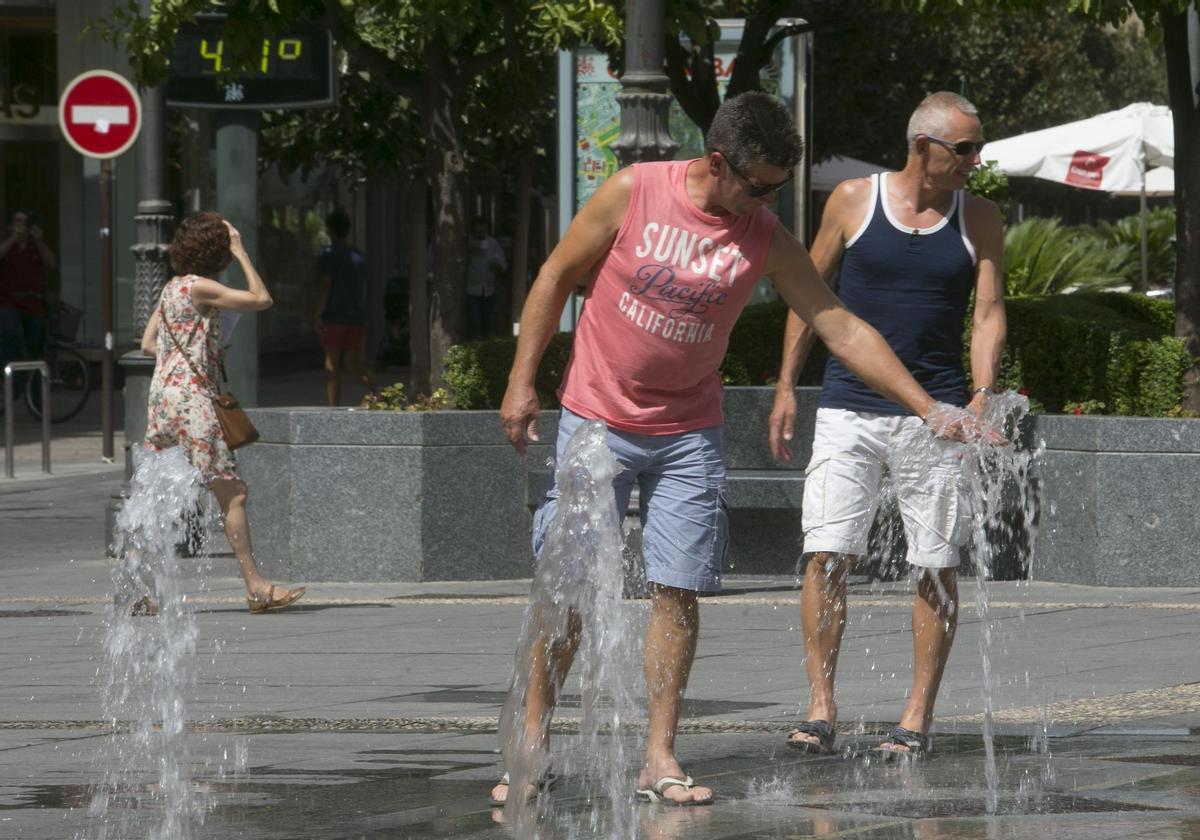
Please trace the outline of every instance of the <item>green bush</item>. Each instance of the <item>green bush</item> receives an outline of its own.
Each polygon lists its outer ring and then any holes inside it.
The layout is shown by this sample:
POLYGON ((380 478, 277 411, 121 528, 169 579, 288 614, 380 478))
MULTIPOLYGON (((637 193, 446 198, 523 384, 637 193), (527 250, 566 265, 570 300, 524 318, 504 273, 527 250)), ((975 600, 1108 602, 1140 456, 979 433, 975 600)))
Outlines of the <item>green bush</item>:
MULTIPOLYGON (((997 384, 1005 388, 1022 389, 1049 411, 1060 412, 1066 404, 1086 404, 1115 415, 1176 416, 1183 394, 1182 377, 1190 362, 1181 342, 1173 337, 1173 303, 1137 295, 1108 292, 1081 292, 1073 294, 1018 297, 1007 300, 1008 339, 997 384)), ((748 306, 733 330, 720 372, 725 385, 769 385, 777 379, 787 307, 781 302, 748 306)), ((452 347, 446 358, 446 381, 459 407, 466 409, 499 408, 516 345, 513 338, 501 336, 452 347)), ((543 407, 557 407, 557 390, 570 355, 573 333, 557 333, 551 340, 535 382, 543 407)), ((828 353, 819 341, 810 355, 799 380, 800 385, 819 385, 828 353)), ((968 314, 964 344, 964 364, 969 372, 970 318, 968 314)))
POLYGON ((1103 403, 1109 413, 1125 415, 1166 416, 1179 406, 1183 395, 1183 375, 1191 362, 1180 341, 1171 335, 1164 316, 1172 304, 1135 295, 1095 292, 1009 299, 1006 303, 1008 338, 999 382, 1003 387, 1022 388, 1042 402, 1048 411, 1060 412, 1066 404, 1103 403))
MULTIPOLYGON (((515 353, 516 338, 507 336, 489 338, 450 347, 445 360, 445 383, 454 395, 456 405, 461 409, 495 409, 500 407, 515 353)), ((538 396, 544 408, 558 408, 557 391, 570 356, 573 333, 556 333, 551 339, 541 362, 535 384, 538 396)))
MULTIPOLYGON (((782 345, 788 309, 784 302, 769 302, 748 306, 732 329, 728 350, 719 370, 725 385, 756 385, 773 384, 778 378, 782 353, 782 345)), ((803 385, 820 385, 828 354, 823 344, 818 341, 809 356, 797 383, 803 385)))
MULTIPOLYGON (((1148 280, 1153 284, 1168 285, 1174 280, 1175 254, 1174 239, 1176 231, 1176 219, 1174 207, 1159 207, 1147 212, 1146 227, 1148 280)), ((1110 247, 1127 246, 1135 256, 1129 281, 1140 277, 1141 221, 1139 213, 1122 218, 1115 222, 1100 221, 1092 229, 1110 247)))

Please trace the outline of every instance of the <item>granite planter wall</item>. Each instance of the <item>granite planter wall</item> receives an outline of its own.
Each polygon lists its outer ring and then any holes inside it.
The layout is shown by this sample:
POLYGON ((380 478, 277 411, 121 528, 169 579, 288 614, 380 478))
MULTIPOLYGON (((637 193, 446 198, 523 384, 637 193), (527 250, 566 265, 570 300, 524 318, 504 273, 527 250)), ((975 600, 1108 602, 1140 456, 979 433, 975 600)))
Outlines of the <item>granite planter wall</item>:
POLYGON ((1200 520, 1195 509, 1200 486, 1200 421, 1121 417, 1039 416, 1034 425, 1034 435, 1045 442, 1046 452, 1041 474, 1043 516, 1031 574, 1036 579, 1083 584, 1123 586, 1200 586, 1200 520))
MULTIPOLYGON (((458 412, 375 412, 318 408, 253 409, 250 414, 261 434, 259 442, 239 452, 240 469, 249 487, 249 513, 256 556, 268 575, 289 580, 395 580, 399 581, 521 578, 531 576, 530 513, 525 503, 525 464, 503 437, 496 411, 458 412)), ((549 446, 533 447, 525 459, 545 461, 549 446)), ((553 414, 545 413, 543 439, 553 441, 553 414)))
MULTIPOLYGON (((542 442, 518 458, 500 432, 497 411, 397 413, 304 408, 253 410, 262 439, 238 454, 250 491, 250 511, 256 554, 270 575, 293 580, 455 580, 529 577, 533 568, 529 542, 532 505, 548 479, 558 415, 544 411, 539 421, 542 442)), ((1031 574, 1037 579, 1085 584, 1136 586, 1200 586, 1200 519, 1193 510, 1200 485, 1200 422, 1193 420, 1042 416, 1033 423, 1031 435, 1046 442, 1045 459, 1038 469, 1041 521, 1031 574)), ((728 388, 725 395, 726 445, 732 537, 728 573, 791 574, 801 553, 800 506, 819 389, 797 388, 798 414, 790 463, 773 462, 767 445, 767 421, 773 397, 772 388, 728 388)), ((894 559, 877 544, 871 561, 886 567, 894 559)))

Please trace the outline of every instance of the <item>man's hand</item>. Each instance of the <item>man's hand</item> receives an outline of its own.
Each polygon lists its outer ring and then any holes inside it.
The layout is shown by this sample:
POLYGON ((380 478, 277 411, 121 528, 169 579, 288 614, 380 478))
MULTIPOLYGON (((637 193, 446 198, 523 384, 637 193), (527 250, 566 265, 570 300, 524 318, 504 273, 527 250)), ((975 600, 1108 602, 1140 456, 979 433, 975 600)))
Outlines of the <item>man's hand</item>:
POLYGON ((978 419, 982 421, 987 404, 988 396, 986 392, 980 391, 975 393, 966 408, 978 419))
POLYGON ((779 461, 789 461, 792 456, 789 444, 793 436, 796 407, 794 388, 777 388, 769 420, 769 443, 772 456, 779 461))
POLYGON ((519 454, 524 455, 527 441, 539 441, 536 424, 540 405, 534 388, 529 385, 517 385, 510 383, 505 393, 500 411, 501 423, 507 438, 519 454))
POLYGON ((988 445, 1005 446, 1010 443, 1000 432, 985 423, 973 411, 937 402, 929 411, 924 419, 925 425, 929 427, 934 436, 938 438, 966 443, 981 440, 988 445))

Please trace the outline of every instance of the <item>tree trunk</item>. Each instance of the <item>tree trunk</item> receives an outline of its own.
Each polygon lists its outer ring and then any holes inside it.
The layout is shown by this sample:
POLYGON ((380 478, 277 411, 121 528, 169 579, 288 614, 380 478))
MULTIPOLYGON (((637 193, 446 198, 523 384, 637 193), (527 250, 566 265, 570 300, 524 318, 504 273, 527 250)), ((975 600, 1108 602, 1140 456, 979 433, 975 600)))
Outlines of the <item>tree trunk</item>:
POLYGON ((463 332, 467 235, 462 126, 459 119, 464 110, 464 84, 457 64, 444 46, 434 43, 426 51, 425 91, 422 118, 433 203, 433 278, 431 286, 429 326, 431 387, 436 388, 442 386, 445 355, 449 348, 461 339, 463 332))
POLYGON ((527 151, 519 158, 516 180, 516 197, 517 203, 512 255, 512 280, 511 317, 514 324, 519 322, 526 295, 528 280, 529 246, 531 218, 533 168, 531 154, 527 151))
MULTIPOLYGON (((1163 17, 1163 28, 1168 80, 1169 102, 1173 114, 1175 141, 1175 201, 1177 217, 1176 237, 1175 306, 1175 335, 1184 340, 1187 352, 1194 358, 1200 357, 1200 109, 1197 105, 1196 83, 1192 73, 1192 57, 1189 51, 1187 12, 1163 17)), ((1184 408, 1200 412, 1200 365, 1193 365, 1184 376, 1184 408)), ((1200 49, 1200 44, 1192 44, 1190 49, 1200 49)))
POLYGON ((411 394, 430 393, 429 281, 428 274, 428 228, 427 224, 428 186, 424 175, 412 179, 408 192, 407 211, 408 227, 409 323, 411 394))

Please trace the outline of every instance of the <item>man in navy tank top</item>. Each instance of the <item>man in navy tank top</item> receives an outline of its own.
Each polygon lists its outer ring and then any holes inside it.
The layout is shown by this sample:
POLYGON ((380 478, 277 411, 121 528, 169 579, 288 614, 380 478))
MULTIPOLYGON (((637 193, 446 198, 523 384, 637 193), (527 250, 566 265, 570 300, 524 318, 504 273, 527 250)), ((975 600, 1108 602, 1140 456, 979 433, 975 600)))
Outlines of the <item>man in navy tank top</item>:
MULTIPOLYGON (((984 143, 976 108, 961 96, 941 91, 926 98, 913 113, 907 130, 908 156, 904 170, 843 182, 831 194, 811 253, 817 268, 828 283, 839 267, 837 293, 847 308, 877 329, 916 380, 937 400, 981 414, 994 382, 1006 332, 1002 277, 1003 227, 997 205, 963 190, 984 143), (961 334, 972 293, 975 299, 970 354, 972 392, 968 393, 961 334)), ((865 552, 885 472, 890 473, 907 539, 907 560, 918 571, 913 610, 914 666, 912 690, 897 724, 878 745, 884 757, 926 755, 936 696, 955 633, 959 605, 955 570, 970 529, 970 510, 959 468, 960 443, 932 438, 912 412, 876 392, 832 356, 824 375, 802 507, 805 570, 800 602, 810 694, 806 718, 789 734, 789 744, 810 752, 832 752, 837 718, 834 685, 838 653, 846 620, 846 579, 851 563, 865 552)), ((796 407, 793 386, 816 334, 793 313, 789 314, 769 436, 774 457, 788 460, 796 407)))

